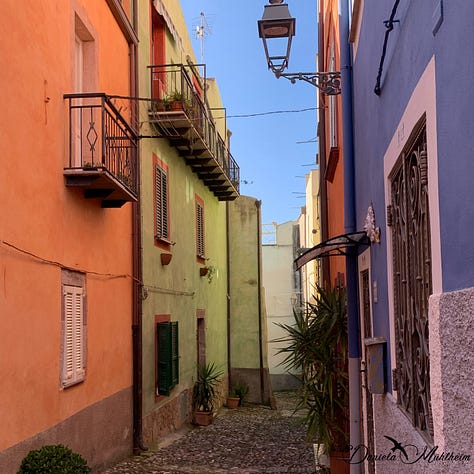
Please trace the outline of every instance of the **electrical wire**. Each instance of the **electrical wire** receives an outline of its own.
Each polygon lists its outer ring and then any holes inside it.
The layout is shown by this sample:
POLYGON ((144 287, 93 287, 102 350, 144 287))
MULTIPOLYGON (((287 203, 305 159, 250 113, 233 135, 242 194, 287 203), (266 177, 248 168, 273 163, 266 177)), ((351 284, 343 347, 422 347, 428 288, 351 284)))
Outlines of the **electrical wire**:
POLYGON ((308 108, 293 110, 280 110, 274 111, 264 112, 249 114, 245 114, 227 115, 227 118, 246 118, 260 116, 276 114, 297 113, 305 112, 308 111, 312 111, 320 109, 320 107, 310 107, 312 108, 308 108))

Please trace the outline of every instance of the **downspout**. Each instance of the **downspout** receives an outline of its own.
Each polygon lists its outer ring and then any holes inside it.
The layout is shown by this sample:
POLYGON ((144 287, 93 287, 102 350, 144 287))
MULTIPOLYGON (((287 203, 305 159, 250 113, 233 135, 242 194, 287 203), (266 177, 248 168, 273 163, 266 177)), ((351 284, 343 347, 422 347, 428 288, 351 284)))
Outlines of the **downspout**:
POLYGON ((261 201, 257 200, 255 202, 257 213, 257 262, 258 270, 257 281, 258 301, 259 345, 259 355, 260 377, 260 389, 261 403, 264 403, 265 383, 264 377, 263 354, 263 350, 262 343, 263 345, 262 310, 262 280, 261 276, 262 272, 262 263, 261 240, 261 201))
POLYGON ((231 340, 231 303, 230 299, 231 285, 230 263, 231 259, 230 254, 230 215, 229 217, 230 209, 229 203, 230 202, 226 201, 226 252, 227 274, 226 306, 227 316, 227 359, 228 381, 228 389, 230 393, 232 386, 232 370, 231 351, 232 347, 231 340))
MULTIPOLYGON (((318 127, 319 145, 319 171, 320 189, 321 237, 322 243, 328 239, 328 219, 327 196, 327 182, 325 177, 326 169, 326 133, 325 120, 326 108, 324 103, 325 97, 321 92, 319 95, 319 109, 318 113, 319 117, 318 127)), ((322 8, 319 9, 318 45, 319 43, 318 54, 318 71, 325 71, 324 57, 324 38, 323 17, 324 13, 322 8)), ((330 284, 329 263, 328 257, 321 259, 321 281, 317 283, 324 285, 330 284)))
MULTIPOLYGON (((340 0, 340 52, 342 95, 344 186, 344 221, 346 233, 356 231, 355 182, 354 148, 353 135, 352 81, 352 60, 349 39, 349 27, 350 21, 349 0, 340 0)), ((347 294, 348 329, 349 373, 349 399, 350 421, 350 446, 357 447, 361 444, 360 407, 360 336, 358 302, 358 288, 357 255, 355 251, 346 256, 347 294)), ((350 464, 350 474, 360 473, 360 464, 350 464)))
MULTIPOLYGON (((133 380, 132 394, 133 400, 133 453, 137 454, 148 449, 143 446, 142 411, 142 258, 141 235, 140 172, 140 156, 139 147, 136 159, 137 193, 139 201, 132 203, 132 248, 133 262, 132 319, 132 348, 133 380)), ((137 45, 132 42, 129 44, 130 56, 130 89, 132 97, 139 97, 138 76, 138 68, 137 45)), ((138 18, 137 3, 136 0, 133 4, 133 25, 134 31, 138 31, 138 18)), ((136 123, 139 111, 132 107, 132 123, 136 123)), ((135 107, 139 107, 139 103, 135 103, 135 107)))

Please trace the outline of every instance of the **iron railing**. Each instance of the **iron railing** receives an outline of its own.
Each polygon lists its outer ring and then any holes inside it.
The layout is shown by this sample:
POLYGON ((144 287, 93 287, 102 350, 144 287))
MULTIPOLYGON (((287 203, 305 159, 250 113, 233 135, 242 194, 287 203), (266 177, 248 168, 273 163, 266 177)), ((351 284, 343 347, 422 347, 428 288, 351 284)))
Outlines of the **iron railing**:
MULTIPOLYGON (((216 123, 207 104, 206 95, 205 79, 203 84, 195 71, 199 65, 189 66, 178 64, 172 65, 157 65, 149 66, 151 74, 151 109, 157 113, 158 118, 161 112, 173 110, 174 103, 178 103, 180 108, 189 120, 190 124, 205 145, 207 149, 234 187, 238 193, 240 178, 240 169, 238 165, 218 131, 216 123)), ((224 124, 222 128, 226 134, 225 112, 222 108, 224 124)), ((159 133, 165 136, 167 132, 163 132, 163 128, 159 128, 159 133)), ((169 116, 165 120, 169 124, 169 116)))
POLYGON ((109 173, 125 187, 137 196, 137 170, 138 148, 138 136, 131 124, 133 116, 131 107, 125 110, 129 115, 126 119, 123 112, 114 105, 121 97, 109 96, 103 93, 86 93, 84 94, 67 94, 63 97, 68 101, 69 115, 69 161, 67 169, 84 171, 101 169, 109 173))

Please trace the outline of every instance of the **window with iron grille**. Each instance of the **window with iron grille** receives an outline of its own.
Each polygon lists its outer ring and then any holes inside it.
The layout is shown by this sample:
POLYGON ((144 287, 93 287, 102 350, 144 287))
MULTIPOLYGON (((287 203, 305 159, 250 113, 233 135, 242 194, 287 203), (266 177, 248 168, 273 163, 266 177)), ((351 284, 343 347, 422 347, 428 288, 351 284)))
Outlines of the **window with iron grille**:
POLYGON ((156 240, 169 241, 169 224, 168 201, 168 175, 166 169, 158 164, 155 164, 155 236, 156 240))
POLYGON ((204 204, 202 200, 196 196, 196 247, 197 257, 201 259, 205 259, 204 229, 204 204))
POLYGON ((412 423, 427 439, 432 440, 433 432, 430 391, 428 301, 432 290, 430 228, 428 198, 426 126, 424 117, 414 130, 394 169, 390 175, 391 187, 391 204, 389 208, 389 223, 392 228, 392 243, 396 348, 396 368, 394 372, 394 386, 398 393, 398 404, 410 419, 412 423))
POLYGON ((157 354, 157 395, 169 396, 171 389, 179 383, 179 350, 178 327, 178 321, 173 322, 159 322, 156 326, 157 354))
POLYGON ((61 325, 61 371, 60 378, 62 387, 67 387, 81 382, 85 379, 86 367, 85 361, 86 337, 85 296, 85 276, 79 273, 71 272, 64 270, 62 277, 62 302, 61 325))

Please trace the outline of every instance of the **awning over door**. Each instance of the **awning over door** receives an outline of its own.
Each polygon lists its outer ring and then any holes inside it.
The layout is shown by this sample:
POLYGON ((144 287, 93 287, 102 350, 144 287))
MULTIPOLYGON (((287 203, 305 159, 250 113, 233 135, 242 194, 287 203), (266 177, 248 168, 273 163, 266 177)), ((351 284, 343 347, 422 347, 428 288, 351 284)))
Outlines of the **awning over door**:
POLYGON ((360 232, 349 233, 334 237, 323 242, 310 249, 306 250, 294 261, 297 270, 312 260, 319 258, 333 256, 347 255, 350 248, 356 248, 363 245, 368 247, 370 244, 370 240, 365 231, 358 231, 360 232))

